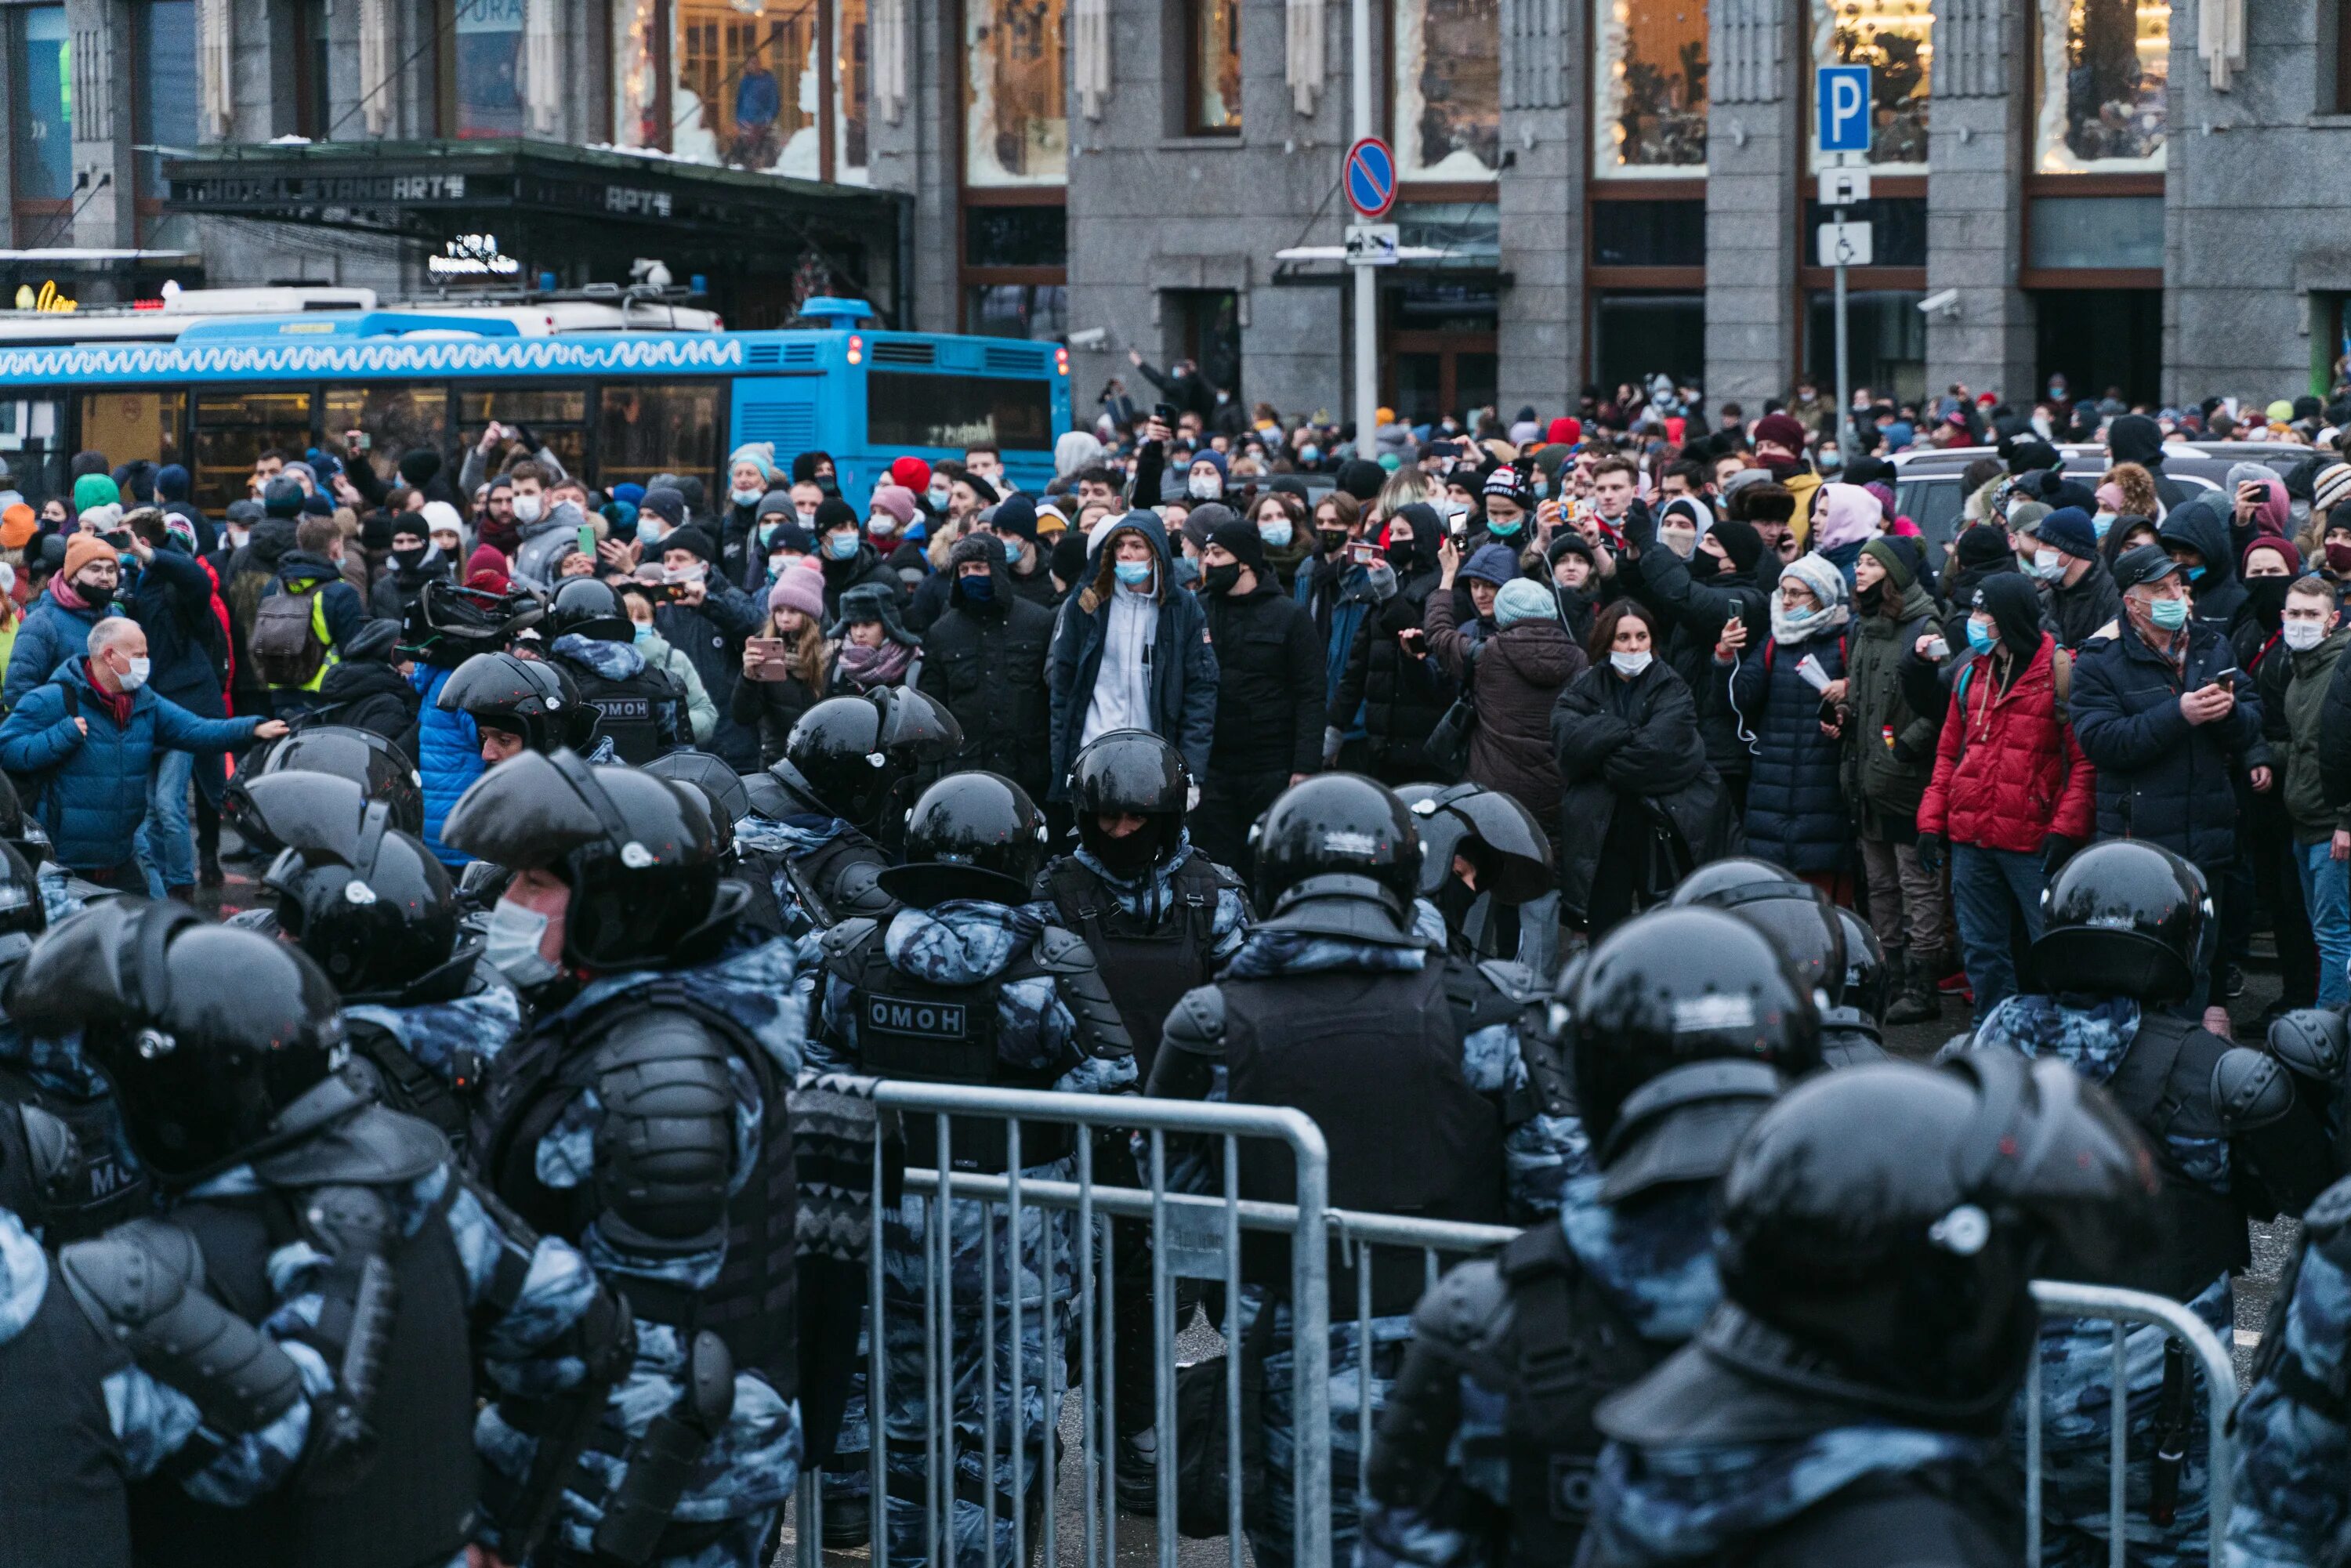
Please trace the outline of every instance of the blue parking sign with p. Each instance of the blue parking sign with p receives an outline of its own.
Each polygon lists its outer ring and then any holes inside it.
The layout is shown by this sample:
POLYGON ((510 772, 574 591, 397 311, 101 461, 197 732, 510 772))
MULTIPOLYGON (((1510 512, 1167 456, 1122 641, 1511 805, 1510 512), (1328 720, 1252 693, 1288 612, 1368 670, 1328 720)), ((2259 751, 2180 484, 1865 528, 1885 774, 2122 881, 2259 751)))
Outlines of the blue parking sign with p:
POLYGON ((1872 126, 1872 96, 1869 67, 1862 66, 1828 66, 1817 69, 1815 102, 1818 147, 1821 152, 1864 153, 1869 150, 1872 126))

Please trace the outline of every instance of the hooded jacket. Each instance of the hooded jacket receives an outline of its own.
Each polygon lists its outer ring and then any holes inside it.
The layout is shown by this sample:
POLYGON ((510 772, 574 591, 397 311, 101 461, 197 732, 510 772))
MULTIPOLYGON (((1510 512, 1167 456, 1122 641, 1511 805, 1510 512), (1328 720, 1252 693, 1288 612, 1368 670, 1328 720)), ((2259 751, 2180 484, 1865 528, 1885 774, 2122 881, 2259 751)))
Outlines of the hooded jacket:
POLYGON ((1949 842, 2017 853, 2039 854, 2050 834, 2085 843, 2095 830, 2096 778, 2072 729, 2058 716, 2054 685, 2055 640, 2045 633, 2022 671, 2003 685, 2001 661, 2016 656, 2004 645, 1963 663, 1937 744, 1933 772, 1916 813, 1918 832, 1941 836, 1949 842))
POLYGON ((1726 852, 1727 809, 1720 779, 1708 761, 1690 688, 1667 662, 1655 658, 1639 674, 1627 681, 1610 664, 1587 667, 1561 693, 1551 717, 1551 737, 1562 790, 1558 818, 1562 907, 1580 919, 1590 909, 1594 877, 1619 810, 1646 814, 1651 801, 1675 827, 1699 863, 1726 852))
POLYGON ((2146 468, 2154 479, 2158 503, 2167 514, 2182 507, 2194 498, 2196 494, 2164 474, 2165 451, 2161 429, 2153 418, 2138 414, 2117 415, 2107 428, 2107 445, 2111 464, 2135 463, 2146 468))
POLYGON ((1426 612, 1429 642, 1453 678, 1472 684, 1478 720, 1471 730, 1466 779, 1514 797, 1541 820, 1560 798, 1561 774, 1553 740, 1553 711, 1564 690, 1589 666, 1585 651, 1572 642, 1555 616, 1522 620, 1484 637, 1473 655, 1454 629, 1455 596, 1439 591, 1429 597, 1426 612))
MULTIPOLYGON (((1839 867, 1849 834, 1849 811, 1843 787, 1841 743, 1821 732, 1821 696, 1800 670, 1806 655, 1814 656, 1831 682, 1844 676, 1851 637, 1849 625, 1839 625, 1783 647, 1775 637, 1750 641, 1729 667, 1717 666, 1718 692, 1725 694, 1744 728, 1755 737, 1745 824, 1751 852, 1800 873, 1829 873, 1839 867)), ((1807 556, 1790 565, 1782 578, 1807 570, 1807 584, 1823 588, 1832 575, 1842 591, 1842 573, 1818 557, 1807 556)))
POLYGON ((946 770, 986 769, 1012 779, 1035 800, 1043 800, 1052 780, 1046 663, 1056 623, 1053 612, 1012 591, 1011 574, 991 541, 984 552, 994 595, 983 603, 967 595, 959 573, 938 574, 947 582, 944 611, 924 635, 925 653, 916 688, 946 706, 961 728, 962 742, 946 770))
POLYGON ((1397 591, 1371 608, 1358 625, 1340 686, 1326 715, 1326 725, 1345 733, 1360 727, 1368 747, 1370 767, 1390 782, 1437 777, 1426 756, 1426 742, 1455 696, 1455 686, 1433 654, 1411 654, 1398 640, 1400 633, 1424 627, 1426 603, 1441 580, 1435 551, 1441 531, 1432 509, 1420 506, 1409 550, 1393 562, 1397 591))
POLYGON ((2096 769, 2098 836, 2145 838, 2207 868, 2232 863, 2237 853, 2237 778, 2272 760, 2261 730, 2261 708, 2249 676, 2237 679, 2235 706, 2220 720, 2191 726, 2179 708, 2179 697, 2221 675, 2238 674, 2229 640, 2219 626, 2193 619, 2181 634, 2189 640, 2183 668, 2147 643, 2126 615, 2111 637, 2093 639, 2075 660, 2069 715, 2082 750, 2096 769))
POLYGON ((1925 587, 1915 580, 1903 587, 1890 575, 1883 580, 1886 591, 1902 594, 1895 613, 1857 616, 1848 652, 1844 785, 1847 799, 1859 815, 1864 836, 1879 842, 1910 842, 1915 836, 1915 814, 1932 770, 1937 726, 1936 716, 1914 713, 1905 697, 1900 673, 1902 655, 1934 627, 1935 605, 1925 587))
POLYGON ((872 544, 861 539, 856 555, 846 559, 836 559, 819 552, 823 577, 825 611, 828 622, 838 618, 841 597, 852 589, 869 583, 886 585, 894 605, 904 606, 909 597, 904 584, 893 568, 888 565, 872 544))
MULTIPOLYGON (((1755 570, 1726 560, 1710 575, 1699 576, 1677 551, 1656 543, 1655 521, 1646 506, 1636 502, 1625 519, 1626 539, 1639 550, 1637 562, 1619 562, 1620 576, 1632 565, 1638 574, 1631 589, 1667 629, 1659 653, 1688 685, 1709 761, 1724 779, 1746 778, 1752 761, 1727 704, 1718 699, 1712 663, 1713 651, 1728 621, 1736 613, 1751 631, 1750 646, 1756 646, 1770 621, 1767 595, 1757 584, 1755 570)), ((1595 578, 1593 585, 1612 598, 1613 594, 1595 578)), ((1587 609, 1584 615, 1586 635, 1593 613, 1587 609)))
POLYGON ((344 579, 340 566, 321 555, 292 549, 281 555, 271 585, 263 591, 263 599, 280 592, 302 592, 319 583, 318 590, 330 647, 340 649, 357 634, 367 618, 359 592, 344 579))
POLYGON ((1259 572, 1248 594, 1202 595, 1210 640, 1218 664, 1218 688, 1210 766, 1220 776, 1311 772, 1318 769, 1325 706, 1322 648, 1309 612, 1283 592, 1270 565, 1259 572))
POLYGON ((2282 701, 2284 737, 2280 755, 2280 796, 2298 842, 2309 845, 2326 841, 2337 829, 2351 829, 2351 800, 2329 796, 2320 758, 2325 711, 2335 700, 2334 689, 2344 685, 2337 674, 2343 651, 2351 644, 2351 627, 2333 631, 2314 647, 2296 654, 2280 646, 2270 657, 2290 662, 2291 676, 2282 701))
POLYGON ((373 731, 396 743, 403 743, 418 719, 421 701, 414 687, 392 664, 398 629, 388 621, 370 622, 352 641, 343 658, 325 674, 319 692, 319 705, 314 716, 318 723, 347 726, 373 731))
MULTIPOLYGON (((1119 531, 1136 531, 1153 547, 1155 569, 1153 591, 1158 604, 1149 681, 1152 730, 1178 747, 1196 779, 1206 775, 1213 745, 1218 667, 1208 639, 1206 614, 1196 595, 1173 586, 1173 566, 1165 530, 1155 513, 1132 510, 1107 530, 1089 556, 1090 574, 1101 571, 1119 531)), ((1077 752, 1102 659, 1112 606, 1107 595, 1089 608, 1087 590, 1081 589, 1062 603, 1048 663, 1048 683, 1050 695, 1051 799, 1064 799, 1070 767, 1077 752)))
POLYGON ((2158 538, 2167 548, 2176 543, 2196 549, 2203 559, 2203 574, 2189 583, 2196 618, 2227 632, 2245 600, 2246 591, 2237 573, 2237 551, 2228 522, 2208 498, 2200 497, 2172 509, 2159 527, 2158 538))
POLYGON ((98 611, 68 608, 56 597, 55 579, 20 619, 4 680, 0 680, 0 707, 14 709, 31 690, 46 681, 68 660, 86 652, 88 634, 101 617, 98 611))

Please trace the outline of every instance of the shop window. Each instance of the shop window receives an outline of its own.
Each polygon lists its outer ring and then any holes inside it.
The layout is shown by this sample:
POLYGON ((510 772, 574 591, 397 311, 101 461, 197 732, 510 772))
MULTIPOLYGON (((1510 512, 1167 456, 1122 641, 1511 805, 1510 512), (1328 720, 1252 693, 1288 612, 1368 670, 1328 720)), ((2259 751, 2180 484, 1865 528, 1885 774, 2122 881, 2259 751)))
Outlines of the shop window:
POLYGON ((1597 267, 1701 267, 1705 266, 1706 205, 1703 200, 1646 201, 1597 201, 1591 205, 1591 264, 1597 267))
POLYGON ((613 103, 613 139, 617 146, 664 150, 670 145, 665 94, 663 89, 669 57, 665 0, 614 0, 612 52, 614 77, 613 103))
MULTIPOLYGON (((1853 386, 1897 402, 1918 402, 1926 393, 1927 327, 1925 316, 1916 308, 1923 294, 1906 290, 1856 290, 1848 294, 1847 371, 1853 386)), ((1829 289, 1808 292, 1804 361, 1807 373, 1819 387, 1836 386, 1834 295, 1829 289)))
POLYGON ((1067 181, 1068 141, 1064 0, 964 0, 967 94, 965 126, 966 184, 977 187, 1061 185, 1067 181))
POLYGON ((1592 358, 1594 380, 1604 385, 1639 384, 1658 371, 1695 383, 1703 372, 1705 359, 1705 298, 1703 294, 1604 293, 1593 297, 1592 358))
POLYGON ((516 434, 511 440, 495 447, 486 459, 487 472, 501 470, 509 457, 527 455, 530 449, 521 432, 555 455, 569 474, 584 474, 587 466, 588 397, 584 391, 498 388, 484 391, 464 390, 457 394, 457 450, 468 454, 478 444, 488 423, 495 421, 516 434))
POLYGON ((1595 174, 1601 177, 1685 177, 1703 172, 1707 155, 1708 71, 1708 11, 1703 0, 1601 0, 1595 39, 1595 174))
POLYGON ((448 444, 446 388, 440 384, 366 387, 337 384, 324 391, 322 424, 329 447, 342 447, 348 432, 360 431, 367 440, 365 455, 377 478, 388 484, 396 479, 398 462, 407 452, 421 449, 445 454, 448 444))
POLYGON ((1500 265, 1498 203, 1490 200, 1482 202, 1402 203, 1394 210, 1401 246, 1432 248, 1445 253, 1437 267, 1496 268, 1500 265))
POLYGON ((2038 46, 2035 56, 2035 170, 2044 173, 2159 171, 2164 168, 2170 6, 2149 0, 2037 0, 2038 46))
POLYGON ((523 106, 519 87, 519 64, 523 42, 525 0, 456 0, 454 18, 452 62, 455 88, 455 135, 460 139, 518 138, 524 131, 523 106))
POLYGON ((595 475, 581 476, 604 489, 626 481, 643 485, 658 473, 701 476, 706 484, 715 482, 717 459, 718 386, 708 382, 698 384, 610 383, 602 389, 599 402, 598 457, 595 475))
MULTIPOLYGON (((11 84, 12 142, 14 149, 14 197, 18 202, 66 202, 73 194, 70 37, 63 5, 16 7, 9 16, 15 70, 11 84)), ((19 232, 19 245, 30 246, 34 240, 19 232)))
POLYGON ((2031 199, 2028 220, 2027 265, 2037 269, 2125 268, 2158 269, 2164 266, 2164 200, 2157 194, 2145 196, 2092 197, 2046 196, 2031 199))
POLYGON ((78 394, 78 437, 86 449, 102 452, 117 465, 141 460, 161 465, 183 462, 182 433, 187 394, 183 392, 124 390, 78 394))
POLYGON ((834 0, 832 26, 834 65, 832 179, 841 183, 862 184, 869 182, 868 109, 870 87, 869 0, 834 0))
POLYGON ((752 11, 720 0, 678 0, 678 71, 674 89, 672 150, 683 158, 817 179, 821 177, 817 112, 821 57, 818 0, 772 0, 752 11))
POLYGON ((1493 178, 1499 167, 1500 93, 1499 0, 1401 0, 1396 11, 1395 60, 1395 120, 1400 179, 1466 182, 1493 178))
POLYGON ((1240 0, 1185 0, 1186 81, 1186 133, 1197 135, 1237 135, 1241 131, 1240 30, 1240 0))
MULTIPOLYGON (((198 141, 197 80, 188 63, 196 58, 195 0, 151 0, 134 12, 135 66, 132 107, 134 141, 141 147, 193 148, 198 141)), ((166 217, 160 209, 166 193, 160 152, 137 154, 138 226, 142 239, 150 244, 167 237, 164 228, 184 233, 192 227, 185 217, 166 217)))
POLYGON ((970 207, 966 210, 966 264, 972 267, 1064 267, 1067 259, 1066 208, 1054 206, 970 207))
POLYGON ((968 292, 966 329, 973 334, 1040 340, 1059 340, 1068 333, 1067 288, 1065 285, 998 285, 974 286, 968 292))
POLYGON ((1813 63, 1817 66, 1864 65, 1871 68, 1875 97, 1869 162, 1874 167, 1924 170, 1928 162, 1928 139, 1933 18, 1930 0, 1812 0, 1813 63))

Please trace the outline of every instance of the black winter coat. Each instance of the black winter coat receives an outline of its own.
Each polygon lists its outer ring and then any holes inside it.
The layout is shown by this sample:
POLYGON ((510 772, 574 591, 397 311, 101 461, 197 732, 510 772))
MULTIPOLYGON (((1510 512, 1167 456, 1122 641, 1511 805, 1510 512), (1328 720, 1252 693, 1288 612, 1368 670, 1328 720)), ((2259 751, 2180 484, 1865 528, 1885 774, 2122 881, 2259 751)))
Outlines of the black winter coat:
POLYGON ((1270 570, 1244 595, 1203 595, 1210 639, 1218 662, 1219 678, 1210 766, 1213 772, 1231 775, 1312 772, 1318 768, 1324 716, 1324 671, 1322 642, 1306 610, 1283 592, 1270 570))
POLYGON ((1645 507, 1636 506, 1627 513, 1627 538, 1641 548, 1638 561, 1619 561, 1619 575, 1633 574, 1640 599, 1655 611, 1667 631, 1661 652, 1695 696, 1699 730, 1706 743, 1708 759, 1723 778, 1745 778, 1751 760, 1727 704, 1719 700, 1712 664, 1714 648, 1734 608, 1755 632, 1751 646, 1770 624, 1769 602, 1749 571, 1739 571, 1727 565, 1711 576, 1698 577, 1675 550, 1656 541, 1654 523, 1645 507))
POLYGON ((726 713, 736 726, 757 732, 759 767, 764 769, 784 756, 785 744, 795 723, 820 696, 797 675, 778 682, 739 678, 726 713))
POLYGON ((713 579, 707 585, 705 600, 698 607, 675 601, 655 606, 654 623, 662 638, 691 662, 719 715, 708 748, 741 772, 751 771, 756 765, 758 740, 754 730, 734 718, 733 692, 739 682, 743 644, 756 632, 762 619, 756 602, 741 591, 713 579))
POLYGON ((2203 575, 2189 584, 2196 618, 2225 630, 2232 625, 2246 597, 2246 591, 2236 571, 2237 553, 2229 520, 2209 498, 2201 497, 2169 513, 2159 527, 2158 540, 2167 547, 2181 544, 2197 550, 2204 561, 2203 575))
POLYGON ((2055 634, 2059 646, 2069 651, 2078 650, 2096 632, 2121 614, 2121 595, 2104 559, 2094 560, 2080 580, 2069 587, 2055 581, 2044 581, 2041 588, 2043 621, 2055 634))
POLYGON ((1403 580, 1396 593, 1365 616, 1357 631, 1340 687, 1326 715, 1327 725, 1343 731, 1353 727, 1360 707, 1370 766, 1392 779, 1436 779, 1437 772, 1426 758, 1426 742, 1457 693, 1432 656, 1409 654, 1398 641, 1398 633, 1422 627, 1426 599, 1437 587, 1439 573, 1431 566, 1403 580))
POLYGON ((1045 680, 1045 663, 1056 623, 1052 612, 1008 591, 1009 574, 999 559, 990 565, 997 595, 985 605, 967 601, 959 578, 952 580, 946 611, 925 632, 917 689, 946 706, 962 730, 962 743, 946 770, 985 769, 1014 779, 1036 800, 1045 800, 1051 779, 1050 715, 1045 680))
POLYGON ((844 560, 820 556, 824 581, 824 604, 828 627, 838 618, 841 597, 851 589, 870 581, 888 584, 897 605, 903 609, 910 599, 904 584, 895 570, 886 564, 871 543, 861 543, 856 556, 844 560))
POLYGON ((1563 788, 1560 835, 1562 905, 1579 922, 1590 906, 1593 879, 1617 811, 1648 812, 1653 803, 1678 831, 1696 864, 1728 852, 1729 812, 1720 779, 1708 761, 1691 690, 1669 664, 1655 659, 1641 674, 1627 682, 1608 664, 1588 668, 1562 689, 1552 716, 1552 733, 1563 788))
POLYGON ((1838 868, 1852 830, 1842 782, 1841 744, 1820 731, 1820 696, 1798 671, 1804 654, 1815 655, 1832 681, 1845 676, 1843 632, 1818 634, 1797 645, 1780 647, 1769 639, 1750 643, 1736 664, 1736 674, 1719 670, 1720 686, 1756 738, 1747 806, 1746 830, 1750 852, 1798 873, 1829 873, 1838 868))
POLYGON ((2115 638, 2094 640, 2075 658, 2068 710, 2083 754, 2096 769, 2097 830, 2100 836, 2145 838, 2205 867, 2229 865, 2238 853, 2238 778, 2271 761, 2253 680, 2239 674, 2235 706, 2225 716, 2202 726, 2190 725, 2179 708, 2179 696, 2237 669, 2230 642, 2218 628, 2191 621, 2188 657, 2179 673, 2125 620, 2115 638))
POLYGON ((392 665, 379 659, 355 659, 340 662, 328 671, 319 688, 319 706, 313 713, 313 722, 368 729, 401 745, 416 724, 421 707, 421 696, 412 683, 392 665))

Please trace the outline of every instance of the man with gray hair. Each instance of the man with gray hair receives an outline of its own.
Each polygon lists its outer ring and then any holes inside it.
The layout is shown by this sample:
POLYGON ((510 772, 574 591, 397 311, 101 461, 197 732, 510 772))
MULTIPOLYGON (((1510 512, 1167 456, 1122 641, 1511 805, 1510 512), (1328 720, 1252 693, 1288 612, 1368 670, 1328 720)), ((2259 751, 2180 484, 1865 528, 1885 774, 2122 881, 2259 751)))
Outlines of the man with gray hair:
POLYGON ((0 725, 0 763, 26 792, 26 809, 45 825, 60 864, 88 880, 124 892, 145 892, 147 884, 133 851, 134 837, 147 811, 151 775, 162 751, 204 752, 241 749, 255 739, 277 739, 287 732, 278 720, 200 718, 146 687, 150 666, 146 633, 134 621, 110 616, 97 622, 89 632, 86 654, 68 660, 47 682, 25 694, 0 725))

